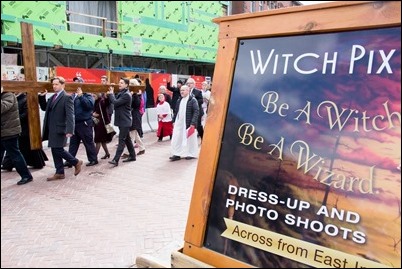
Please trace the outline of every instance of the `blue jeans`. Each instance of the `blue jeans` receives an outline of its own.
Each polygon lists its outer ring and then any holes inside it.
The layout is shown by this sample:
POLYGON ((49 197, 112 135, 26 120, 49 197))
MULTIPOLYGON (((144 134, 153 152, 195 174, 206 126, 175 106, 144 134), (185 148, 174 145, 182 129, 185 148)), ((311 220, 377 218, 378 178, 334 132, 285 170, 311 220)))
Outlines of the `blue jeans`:
POLYGON ((28 168, 25 160, 19 149, 18 139, 18 135, 13 137, 1 138, 1 159, 2 161, 4 156, 5 150, 10 157, 13 163, 13 164, 21 178, 32 178, 32 176, 28 168))

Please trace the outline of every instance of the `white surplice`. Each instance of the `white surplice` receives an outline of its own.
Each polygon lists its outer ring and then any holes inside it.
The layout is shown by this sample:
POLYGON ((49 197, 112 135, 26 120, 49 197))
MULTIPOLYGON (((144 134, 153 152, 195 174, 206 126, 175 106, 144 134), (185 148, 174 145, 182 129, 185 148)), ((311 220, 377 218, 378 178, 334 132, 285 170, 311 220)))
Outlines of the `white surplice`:
POLYGON ((181 100, 177 116, 176 115, 176 120, 174 124, 173 132, 171 144, 171 151, 172 155, 183 157, 192 157, 196 158, 198 155, 198 145, 197 134, 196 129, 191 136, 187 138, 186 119, 186 109, 189 95, 181 100))

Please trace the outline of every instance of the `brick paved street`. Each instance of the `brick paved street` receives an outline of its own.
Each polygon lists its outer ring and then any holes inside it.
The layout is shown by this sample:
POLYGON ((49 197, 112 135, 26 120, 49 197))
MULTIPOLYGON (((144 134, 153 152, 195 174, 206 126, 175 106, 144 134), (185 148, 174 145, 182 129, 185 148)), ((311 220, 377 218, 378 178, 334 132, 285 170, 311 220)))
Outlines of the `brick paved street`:
MULTIPOLYGON (((82 172, 77 176, 73 176, 74 168, 66 169, 66 180, 47 182, 46 178, 55 172, 52 158, 49 148, 44 148, 50 160, 42 170, 31 170, 34 177, 33 182, 20 186, 16 185, 19 175, 15 172, 1 172, 1 267, 17 267, 21 268, 34 267, 107 267, 111 268, 124 267, 135 267, 136 257, 140 255, 157 255, 169 263, 170 253, 183 245, 184 233, 198 159, 170 162, 170 141, 156 142, 157 138, 154 132, 144 134, 144 141, 146 145, 146 154, 137 157, 137 162, 124 163, 120 162, 118 167, 113 168, 104 160, 100 160, 98 165, 91 167, 83 166, 82 172)), ((87 163, 84 147, 82 144, 77 157, 87 163)), ((113 158, 116 148, 116 140, 107 145, 113 158)), ((102 148, 98 156, 105 155, 102 148)))

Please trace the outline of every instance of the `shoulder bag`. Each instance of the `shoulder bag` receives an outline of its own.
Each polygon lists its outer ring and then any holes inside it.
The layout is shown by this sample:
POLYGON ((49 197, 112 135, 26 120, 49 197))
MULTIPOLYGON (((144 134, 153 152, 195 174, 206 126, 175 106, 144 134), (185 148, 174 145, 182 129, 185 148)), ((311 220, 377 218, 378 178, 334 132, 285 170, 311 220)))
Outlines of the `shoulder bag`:
POLYGON ((116 132, 113 125, 111 124, 113 123, 106 124, 104 118, 101 106, 100 107, 100 102, 99 104, 100 110, 103 122, 107 133, 109 134, 115 132, 116 134, 116 132))

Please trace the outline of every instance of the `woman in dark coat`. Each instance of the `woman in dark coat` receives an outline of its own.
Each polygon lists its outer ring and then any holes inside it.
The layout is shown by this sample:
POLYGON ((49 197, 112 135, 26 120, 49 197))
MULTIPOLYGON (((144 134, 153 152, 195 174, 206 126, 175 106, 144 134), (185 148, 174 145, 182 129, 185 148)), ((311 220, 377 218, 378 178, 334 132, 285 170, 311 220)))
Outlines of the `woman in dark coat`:
MULTIPOLYGON (((141 105, 142 91, 137 92, 139 93, 133 93, 132 96, 132 111, 131 109, 132 117, 132 125, 130 129, 130 133, 132 137, 139 149, 139 151, 137 155, 141 155, 145 153, 145 146, 142 140, 143 133, 142 126, 142 117, 143 113, 141 111, 141 105)), ((134 79, 130 79, 130 86, 139 86, 140 84, 134 79)))
POLYGON ((132 96, 132 108, 131 112, 132 116, 132 125, 129 131, 136 130, 141 138, 143 132, 142 129, 142 115, 140 111, 141 97, 141 92, 137 93, 133 93, 132 96))
POLYGON ((101 145, 105 152, 105 155, 100 159, 106 159, 110 157, 110 154, 107 145, 107 143, 111 142, 113 137, 116 133, 107 133, 106 130, 105 125, 110 123, 111 121, 109 114, 107 113, 107 109, 109 105, 109 99, 103 94, 94 94, 95 103, 94 108, 93 116, 99 120, 99 123, 94 126, 94 141, 96 145, 96 151, 98 155, 101 145))
POLYGON ((151 108, 155 107, 154 96, 154 89, 152 87, 148 78, 146 78, 145 81, 145 90, 147 98, 146 103, 146 108, 151 108))
MULTIPOLYGON (((43 149, 31 150, 30 145, 29 129, 28 118, 28 113, 27 100, 26 93, 19 93, 17 96, 20 123, 21 125, 21 133, 18 139, 19 147, 20 150, 25 159, 27 165, 35 169, 42 169, 45 165, 45 161, 49 161, 43 149)), ((2 163, 2 169, 10 171, 12 170, 14 166, 7 153, 2 163)))

